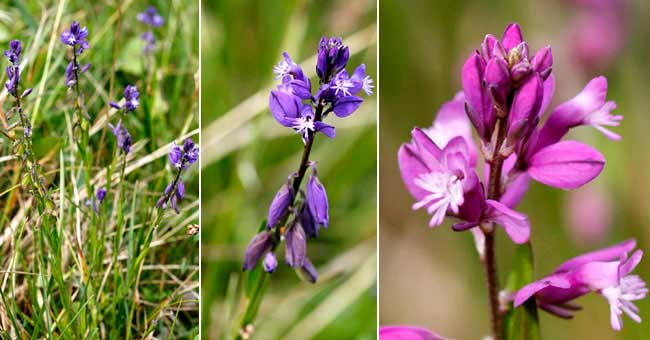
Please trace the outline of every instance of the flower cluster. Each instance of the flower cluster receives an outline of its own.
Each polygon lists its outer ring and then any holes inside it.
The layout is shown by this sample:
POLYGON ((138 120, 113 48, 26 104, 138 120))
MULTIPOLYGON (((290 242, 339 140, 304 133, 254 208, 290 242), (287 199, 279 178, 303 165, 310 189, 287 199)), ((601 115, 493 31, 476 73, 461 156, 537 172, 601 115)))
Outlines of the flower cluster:
MULTIPOLYGON (((494 225, 500 225, 515 244, 529 242, 530 226, 527 216, 514 209, 527 191, 531 179, 549 186, 566 190, 578 188, 596 178, 604 167, 605 157, 592 147, 579 142, 562 140, 570 129, 580 126, 591 126, 602 132, 608 139, 617 140, 621 137, 605 127, 619 125, 623 116, 611 114, 617 104, 606 100, 607 80, 601 76, 590 81, 578 95, 553 109, 544 124, 540 124, 552 98, 555 85, 552 73, 553 57, 551 48, 547 46, 532 55, 517 24, 510 24, 500 40, 488 34, 480 47, 465 61, 461 77, 463 90, 441 108, 431 128, 413 130, 411 142, 402 145, 398 153, 399 168, 406 187, 416 201, 412 209, 425 209, 431 216, 430 227, 441 225, 447 216, 459 219, 451 228, 456 231, 471 230, 479 252, 484 257, 486 235, 493 232, 494 225), (480 138, 480 146, 475 145, 472 128, 480 138), (479 167, 484 170, 481 177, 478 172, 479 167), (484 164, 479 163, 479 152, 484 164)), ((629 302, 646 296, 645 284, 636 276, 628 275, 641 258, 641 253, 636 251, 628 261, 624 254, 632 250, 634 245, 628 242, 623 245, 580 257, 564 265, 549 277, 522 289, 515 300, 515 307, 534 295, 542 308, 564 317, 571 308, 568 301, 594 290, 606 297, 612 306, 612 327, 620 330, 620 315, 624 312, 639 321, 637 309, 629 302)))
POLYGON ((84 73, 90 68, 91 64, 87 64, 80 68, 77 57, 90 47, 87 41, 88 33, 88 29, 85 27, 81 27, 79 23, 75 21, 70 24, 70 28, 62 33, 60 38, 62 43, 73 48, 73 57, 66 67, 66 86, 71 87, 76 84, 80 73, 84 73))
POLYGON ((121 107, 117 102, 112 101, 108 104, 117 110, 124 110, 124 113, 133 112, 139 105, 139 93, 138 88, 134 85, 127 85, 124 90, 124 103, 121 107))
POLYGON ((113 101, 109 102, 109 105, 116 110, 121 110, 122 118, 121 117, 116 125, 109 124, 116 139, 118 148, 122 150, 125 155, 129 153, 132 143, 132 139, 127 129, 123 124, 122 120, 126 115, 127 113, 135 111, 139 105, 139 89, 134 85, 127 85, 124 90, 124 104, 121 105, 113 101))
POLYGON ((170 162, 177 171, 175 179, 167 185, 163 195, 159 199, 156 204, 156 207, 160 209, 166 209, 168 204, 179 214, 178 202, 184 198, 185 190, 181 175, 183 170, 186 169, 197 161, 199 156, 199 147, 195 145, 195 144, 191 138, 186 138, 181 148, 175 141, 173 144, 168 156, 170 162))
POLYGON ((269 101, 270 110, 274 118, 282 125, 293 129, 301 135, 305 144, 312 139, 315 132, 320 132, 331 138, 335 138, 335 128, 322 121, 331 112, 341 118, 351 115, 360 105, 364 100, 356 95, 362 90, 368 95, 372 94, 372 79, 365 74, 365 65, 361 64, 355 70, 351 77, 345 69, 349 56, 349 48, 343 45, 340 38, 328 38, 322 37, 318 51, 318 60, 316 68, 319 79, 319 87, 316 93, 312 94, 311 82, 300 67, 291 58, 287 52, 283 53, 284 59, 272 69, 281 83, 276 90, 271 91, 269 101))
POLYGON ((5 51, 4 54, 10 62, 10 65, 6 67, 6 74, 8 79, 6 83, 5 82, 5 87, 10 94, 18 99, 18 86, 20 79, 20 59, 22 46, 20 41, 16 40, 12 40, 9 46, 9 50, 5 51))
POLYGON ((283 53, 284 60, 274 67, 273 71, 281 82, 276 89, 271 91, 269 98, 269 107, 273 116, 281 125, 291 128, 300 134, 305 145, 303 160, 297 173, 292 174, 276 194, 269 208, 265 229, 256 235, 249 244, 245 254, 243 270, 252 270, 262 258, 265 272, 273 273, 278 263, 274 251, 282 241, 285 245, 285 262, 303 278, 312 283, 317 281, 317 271, 307 256, 306 241, 308 237, 314 238, 318 236, 321 226, 327 228, 329 224, 328 201, 326 191, 317 174, 316 163, 308 160, 315 133, 320 132, 330 138, 335 138, 335 127, 323 122, 330 112, 341 118, 351 115, 364 100, 356 95, 362 90, 368 95, 372 94, 373 87, 371 78, 365 74, 365 65, 361 64, 355 70, 351 77, 345 69, 349 58, 349 48, 343 44, 341 38, 330 38, 322 37, 319 45, 316 72, 319 79, 319 88, 313 95, 311 82, 299 65, 292 60, 288 53, 283 53), (304 191, 300 189, 301 182, 309 167, 311 171, 304 191))
POLYGON ((145 12, 138 13, 137 17, 139 21, 149 26, 149 30, 142 34, 140 38, 145 42, 145 47, 144 45, 143 51, 145 54, 149 54, 155 50, 155 45, 156 43, 155 36, 152 30, 154 28, 160 27, 164 22, 163 17, 159 14, 154 6, 149 6, 145 12))

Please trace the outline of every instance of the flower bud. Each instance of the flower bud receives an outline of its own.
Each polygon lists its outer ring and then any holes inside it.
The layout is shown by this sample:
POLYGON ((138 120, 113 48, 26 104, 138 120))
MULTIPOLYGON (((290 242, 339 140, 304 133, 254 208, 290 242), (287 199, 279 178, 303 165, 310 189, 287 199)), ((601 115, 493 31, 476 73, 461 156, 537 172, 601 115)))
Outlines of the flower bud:
POLYGON ((329 223, 328 206, 328 201, 326 192, 324 187, 316 175, 315 167, 308 181, 306 190, 308 207, 316 224, 322 224, 326 229, 329 223))
POLYGON ((254 236, 248 245, 245 254, 244 259, 243 270, 245 271, 253 269, 261 257, 270 250, 273 246, 273 240, 270 232, 265 230, 254 236))
POLYGON ((305 233, 300 223, 294 222, 292 226, 287 230, 284 236, 285 240, 285 260, 288 266, 295 268, 302 266, 306 258, 306 240, 305 233))
POLYGON ((268 211, 267 222, 267 227, 270 228, 274 227, 286 214, 289 207, 293 202, 294 197, 293 190, 288 183, 285 183, 279 190, 276 194, 270 206, 268 211))
POLYGON ((305 257, 303 265, 300 268, 296 269, 296 272, 300 278, 308 282, 312 283, 316 283, 318 276, 316 269, 308 258, 305 257))
POLYGON ((270 251, 266 253, 263 263, 264 270, 268 273, 272 273, 276 270, 278 263, 275 255, 271 252, 270 251))

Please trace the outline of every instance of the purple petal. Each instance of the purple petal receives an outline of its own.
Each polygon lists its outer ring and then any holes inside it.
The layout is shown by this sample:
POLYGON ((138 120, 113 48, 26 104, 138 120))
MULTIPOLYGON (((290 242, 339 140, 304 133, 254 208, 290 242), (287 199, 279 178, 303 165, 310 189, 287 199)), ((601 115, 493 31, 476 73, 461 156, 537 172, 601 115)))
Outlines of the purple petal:
POLYGON ((316 269, 309 259, 305 256, 303 265, 298 269, 296 271, 301 279, 311 283, 316 283, 318 276, 316 269))
POLYGON ((550 186, 562 189, 575 189, 587 183, 599 175, 603 168, 605 163, 604 156, 593 148, 584 144, 573 141, 565 141, 553 144, 540 150, 532 156, 527 172, 531 177, 537 181, 550 186))
POLYGON ((307 183, 306 190, 306 199, 308 203, 308 206, 316 223, 321 224, 327 229, 329 223, 328 206, 328 198, 324 187, 312 169, 312 173, 307 183))
POLYGON ((269 101, 269 108, 275 119, 284 126, 290 126, 291 122, 291 118, 297 118, 300 110, 300 100, 295 96, 286 92, 278 90, 274 90, 270 92, 269 101))
POLYGON ((324 134, 329 138, 335 138, 336 132, 334 127, 325 123, 321 121, 316 121, 315 120, 314 125, 315 130, 324 134))
POLYGON ((486 201, 488 208, 486 214, 486 219, 494 222, 503 227, 508 235, 515 244, 522 244, 528 241, 530 236, 530 226, 526 215, 520 213, 509 208, 505 205, 497 201, 491 200, 486 201))
POLYGON ((266 231, 262 231, 260 234, 255 235, 248 245, 245 253, 245 257, 243 267, 244 271, 253 269, 259 260, 265 253, 271 249, 273 242, 270 232, 266 231))
POLYGON ((333 111, 338 117, 342 118, 346 117, 350 115, 355 111, 356 111, 363 101, 363 99, 359 97, 351 95, 352 96, 346 96, 338 98, 333 104, 333 111))
POLYGON ((286 250, 285 255, 285 259, 288 266, 293 267, 302 267, 304 262, 306 258, 306 236, 304 231, 302 227, 299 223, 294 223, 286 232, 284 236, 285 240, 286 250))
POLYGON ((288 207, 293 203, 293 199, 294 195, 293 190, 288 184, 284 184, 279 190, 276 194, 270 206, 268 211, 267 222, 267 227, 270 228, 274 227, 285 215, 288 211, 288 207))
POLYGON ((489 88, 493 88, 498 95, 497 99, 501 104, 505 104, 507 92, 509 91, 510 85, 510 74, 507 63, 502 58, 492 58, 487 64, 485 71, 485 85, 489 88))
POLYGON ((276 258, 274 254, 270 251, 266 253, 263 263, 264 270, 269 273, 273 273, 277 267, 278 263, 276 258))

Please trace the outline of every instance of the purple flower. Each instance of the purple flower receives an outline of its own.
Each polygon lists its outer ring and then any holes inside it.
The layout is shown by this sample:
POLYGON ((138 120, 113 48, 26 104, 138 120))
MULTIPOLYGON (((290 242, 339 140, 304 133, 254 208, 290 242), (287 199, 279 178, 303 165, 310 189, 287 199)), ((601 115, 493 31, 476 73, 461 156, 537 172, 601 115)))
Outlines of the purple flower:
POLYGON ((156 45, 156 42, 154 34, 152 31, 148 31, 141 34, 140 37, 145 43, 145 45, 143 48, 143 52, 144 54, 148 54, 152 53, 155 49, 156 45))
POLYGON ((305 201, 299 214, 299 219, 300 223, 305 231, 306 235, 315 239, 318 235, 320 225, 321 224, 317 223, 309 207, 309 202, 305 201))
POLYGON ((328 201, 326 192, 324 187, 317 176, 315 164, 312 163, 312 172, 308 180, 306 188, 306 203, 315 224, 322 225, 327 228, 329 223, 328 206, 328 201))
POLYGON ((20 63, 20 59, 22 47, 21 42, 18 40, 11 40, 9 46, 9 50, 5 51, 4 54, 12 65, 17 65, 20 63))
POLYGON ((639 263, 644 252, 636 249, 628 259, 628 253, 634 250, 636 242, 632 239, 608 248, 585 254, 572 259, 559 266, 553 273, 538 281, 529 284, 519 290, 514 297, 514 307, 519 306, 532 297, 536 299, 539 307, 550 313, 563 318, 572 318, 572 312, 581 309, 572 303, 573 300, 590 292, 598 293, 605 298, 610 305, 611 325, 613 329, 619 331, 622 327, 622 313, 627 314, 633 321, 640 322, 639 310, 632 302, 645 298, 648 292, 645 282, 638 275, 629 275, 639 263))
POLYGON ((285 258, 286 264, 290 267, 296 268, 302 267, 306 258, 306 235, 300 223, 294 222, 286 231, 284 235, 283 235, 285 243, 285 258))
POLYGON ((70 46, 74 48, 80 48, 76 52, 77 55, 79 55, 85 50, 89 48, 88 43, 86 39, 88 36, 88 31, 86 27, 81 27, 79 23, 75 21, 73 21, 70 26, 69 30, 64 31, 61 35, 61 40, 63 44, 70 46))
POLYGON ((305 256, 302 266, 298 268, 296 268, 296 272, 300 278, 310 283, 316 283, 318 276, 316 269, 310 260, 306 257, 305 256))
POLYGON ((435 334, 430 331, 423 328, 413 326, 399 325, 392 325, 390 326, 380 326, 379 331, 379 340, 445 340, 445 338, 435 334))
POLYGON ((135 85, 127 85, 124 90, 124 102, 125 102, 123 106, 121 106, 117 103, 112 100, 109 104, 110 106, 118 110, 123 109, 125 113, 131 112, 135 110, 139 105, 139 91, 135 85))
POLYGON ((102 204, 106 196, 107 192, 105 188, 99 188, 96 192, 96 198, 99 204, 102 204))
POLYGON ((315 120, 314 112, 310 105, 302 105, 300 98, 294 95, 288 90, 286 86, 280 85, 277 90, 271 91, 269 98, 269 106, 274 118, 282 125, 293 129, 297 132, 301 134, 304 143, 311 139, 316 132, 320 132, 331 138, 335 138, 335 128, 321 121, 315 120))
POLYGON ((138 13, 137 18, 139 21, 144 23, 153 27, 160 27, 164 23, 164 19, 159 14, 154 6, 149 6, 145 12, 138 13))
POLYGON ((180 169, 186 169, 189 165, 193 164, 198 160, 199 154, 199 147, 195 145, 191 138, 187 138, 184 142, 182 148, 174 141, 171 149, 168 155, 170 162, 175 168, 180 169))
POLYGON ((253 269, 255 266, 264 255, 272 249, 274 242, 269 231, 263 231, 256 235, 255 235, 248 245, 245 253, 245 257, 243 266, 243 270, 245 271, 253 269))
POLYGON ((323 36, 320 41, 318 52, 316 69, 318 77, 325 83, 328 82, 330 76, 335 75, 345 67, 349 58, 349 47, 344 46, 341 38, 330 37, 329 39, 323 36))
POLYGON ((294 196, 293 190, 289 183, 285 183, 279 190, 276 194, 268 210, 267 221, 267 226, 269 229, 274 227, 287 213, 290 206, 293 202, 294 196))
POLYGON ((109 124, 115 137, 117 141, 117 146, 125 153, 123 154, 128 154, 132 145, 132 140, 131 136, 122 122, 121 118, 116 125, 109 124))

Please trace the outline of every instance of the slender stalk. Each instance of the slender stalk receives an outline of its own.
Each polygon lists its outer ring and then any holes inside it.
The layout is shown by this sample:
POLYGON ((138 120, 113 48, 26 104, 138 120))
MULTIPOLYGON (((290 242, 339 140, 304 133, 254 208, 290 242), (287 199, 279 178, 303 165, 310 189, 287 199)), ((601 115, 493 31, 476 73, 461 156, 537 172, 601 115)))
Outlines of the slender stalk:
MULTIPOLYGON (((495 245, 494 224, 489 225, 482 225, 481 228, 485 236, 485 256, 483 262, 485 269, 490 307, 491 321, 492 331, 494 340, 500 340, 503 338, 502 325, 502 317, 499 305, 499 285, 497 265, 495 250, 495 245)), ((489 184, 487 198, 499 201, 501 194, 501 179, 502 175, 504 158, 499 151, 506 137, 507 121, 506 117, 499 117, 497 121, 497 139, 494 148, 494 152, 490 163, 489 184)))

